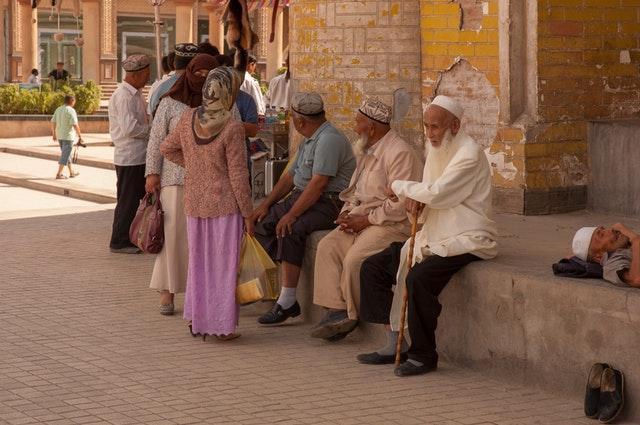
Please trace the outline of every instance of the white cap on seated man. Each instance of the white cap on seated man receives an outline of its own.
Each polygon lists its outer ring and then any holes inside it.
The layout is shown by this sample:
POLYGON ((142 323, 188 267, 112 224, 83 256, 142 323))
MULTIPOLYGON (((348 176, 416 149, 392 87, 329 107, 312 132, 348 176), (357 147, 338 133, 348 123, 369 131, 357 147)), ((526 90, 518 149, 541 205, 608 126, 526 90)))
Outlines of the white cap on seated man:
POLYGON ((623 224, 618 223, 608 228, 602 226, 596 227, 584 227, 578 230, 574 236, 572 243, 572 250, 574 255, 581 260, 590 262, 599 263, 603 266, 603 278, 616 286, 627 286, 640 287, 640 236, 623 224))

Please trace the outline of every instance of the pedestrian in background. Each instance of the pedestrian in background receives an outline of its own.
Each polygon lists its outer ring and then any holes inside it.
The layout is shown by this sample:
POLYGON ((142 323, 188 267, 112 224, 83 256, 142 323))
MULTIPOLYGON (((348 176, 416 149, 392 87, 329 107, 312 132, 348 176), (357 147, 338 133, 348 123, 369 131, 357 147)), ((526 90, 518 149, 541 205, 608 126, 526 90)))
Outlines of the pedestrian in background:
POLYGON ((146 103, 142 95, 141 90, 149 80, 150 72, 150 58, 145 55, 131 55, 122 63, 125 73, 125 78, 110 98, 108 107, 110 136, 114 145, 114 162, 117 178, 117 202, 115 210, 110 245, 110 252, 132 254, 142 252, 129 240, 129 230, 139 204, 140 199, 145 195, 145 172, 146 152, 150 128, 146 111, 146 103))
POLYGON ((244 143, 244 131, 241 123, 233 118, 231 113, 242 79, 241 75, 232 68, 222 66, 210 72, 205 83, 202 107, 185 111, 174 131, 160 145, 161 153, 169 160, 183 166, 186 170, 184 196, 189 252, 189 266, 184 311, 184 318, 190 322, 192 334, 213 335, 222 340, 232 339, 238 336, 235 332, 238 320, 239 310, 235 295, 240 247, 243 234, 243 219, 248 232, 253 234, 253 225, 249 218, 252 211, 251 195, 244 143))
POLYGON ((64 179, 68 178, 62 173, 65 166, 69 168, 69 177, 76 177, 79 173, 73 171, 70 158, 74 141, 78 136, 78 142, 82 144, 81 132, 79 127, 77 114, 74 108, 76 100, 73 95, 66 95, 64 99, 64 104, 56 109, 51 120, 53 141, 59 143, 61 150, 61 155, 58 162, 59 166, 55 179, 64 179))

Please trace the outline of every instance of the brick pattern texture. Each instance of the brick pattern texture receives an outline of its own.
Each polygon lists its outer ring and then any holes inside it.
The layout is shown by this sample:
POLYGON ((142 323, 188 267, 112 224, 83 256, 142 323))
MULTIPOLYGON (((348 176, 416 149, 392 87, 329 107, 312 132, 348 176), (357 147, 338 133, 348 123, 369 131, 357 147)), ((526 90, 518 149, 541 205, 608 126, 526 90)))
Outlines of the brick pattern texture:
POLYGON ((293 65, 293 78, 295 91, 317 91, 323 96, 329 118, 353 138, 352 128, 355 114, 362 101, 368 96, 376 96, 387 102, 392 102, 393 91, 404 86, 412 95, 412 106, 407 116, 397 129, 409 141, 418 147, 422 146, 421 104, 420 89, 420 69, 419 0, 389 1, 355 1, 347 0, 333 1, 297 0, 292 4, 290 14, 290 52, 293 65))
POLYGON ((438 372, 415 378, 396 378, 392 366, 367 366, 356 363, 355 355, 375 348, 357 332, 340 343, 331 344, 309 338, 310 326, 295 321, 284 327, 259 328, 255 318, 269 307, 261 303, 241 309, 239 339, 226 343, 192 338, 181 315, 182 297, 177 297, 178 314, 172 317, 160 316, 157 309, 158 295, 148 287, 154 256, 110 254, 107 248, 113 211, 107 211, 50 217, 0 221, 0 233, 11 252, 0 261, 0 290, 3 302, 0 311, 0 424, 14 425, 44 423, 51 425, 96 424, 231 424, 236 425, 363 424, 518 425, 541 424, 592 424, 582 416, 581 401, 503 382, 442 363, 438 372))

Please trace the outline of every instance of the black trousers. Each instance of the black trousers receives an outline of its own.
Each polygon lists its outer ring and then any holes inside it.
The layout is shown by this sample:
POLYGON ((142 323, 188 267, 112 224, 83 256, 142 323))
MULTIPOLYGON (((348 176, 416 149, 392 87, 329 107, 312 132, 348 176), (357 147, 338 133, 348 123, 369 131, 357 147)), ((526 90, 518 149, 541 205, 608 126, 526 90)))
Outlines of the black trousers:
MULTIPOLYGON (((438 300, 438 296, 456 272, 469 263, 481 259, 470 253, 451 257, 429 256, 421 262, 415 264, 407 275, 408 307, 407 313, 409 334, 411 338, 411 345, 408 352, 408 357, 431 366, 437 365, 438 357, 436 346, 435 332, 442 307, 438 300)), ((399 267, 402 242, 394 242, 386 249, 370 257, 362 264, 360 273, 361 287, 361 297, 360 316, 363 321, 388 325, 393 297, 392 287, 396 282, 396 275, 399 267)))
POLYGON ((129 239, 129 230, 140 201, 145 193, 145 164, 131 166, 115 166, 117 178, 117 203, 115 208, 111 239, 110 244, 110 248, 118 249, 131 246, 134 246, 129 239))
POLYGON ((255 229, 256 238, 274 261, 284 261, 300 267, 303 262, 307 237, 314 231, 334 229, 337 225, 333 222, 337 219, 343 202, 331 196, 323 195, 294 222, 291 234, 281 238, 277 237, 275 233, 278 222, 291 208, 302 192, 295 190, 287 198, 271 206, 267 215, 255 229))

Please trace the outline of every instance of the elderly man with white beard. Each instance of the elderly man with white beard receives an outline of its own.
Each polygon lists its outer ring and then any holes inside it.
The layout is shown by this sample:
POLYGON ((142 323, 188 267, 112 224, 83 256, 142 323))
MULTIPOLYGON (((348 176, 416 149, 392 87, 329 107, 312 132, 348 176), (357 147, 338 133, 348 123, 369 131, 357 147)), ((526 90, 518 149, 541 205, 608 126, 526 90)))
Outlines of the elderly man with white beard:
POLYGON ((358 355, 358 361, 365 364, 393 364, 398 332, 398 318, 401 312, 405 287, 408 292, 408 327, 411 343, 409 348, 403 340, 403 363, 393 371, 398 376, 420 375, 436 369, 438 360, 435 335, 438 317, 442 307, 438 300, 439 295, 454 274, 470 262, 492 258, 497 255, 496 242, 497 229, 491 218, 491 176, 488 162, 481 146, 459 128, 463 110, 458 102, 446 96, 437 96, 427 108, 424 115, 425 130, 429 139, 427 157, 421 182, 396 180, 391 185, 390 197, 405 197, 406 210, 412 216, 417 213, 423 225, 416 235, 412 269, 407 268, 408 243, 393 243, 383 251, 366 259, 361 268, 361 320, 387 325, 387 345, 374 352, 358 355))
POLYGON ((395 180, 417 180, 420 176, 423 164, 419 155, 390 127, 393 109, 378 99, 372 98, 365 100, 356 114, 354 130, 360 138, 354 146, 358 164, 348 187, 338 195, 344 204, 336 223, 340 225, 320 241, 316 256, 314 286, 314 303, 327 309, 325 316, 313 330, 310 336, 333 341, 343 338, 357 326, 360 295, 360 266, 365 259, 382 250, 394 241, 405 241, 410 233, 410 228, 403 202, 398 199, 392 200, 387 197, 386 188, 395 180))

